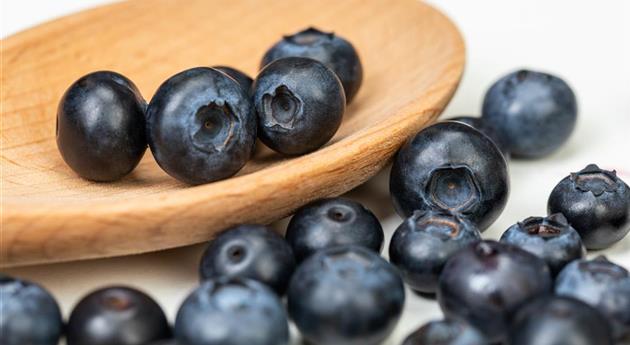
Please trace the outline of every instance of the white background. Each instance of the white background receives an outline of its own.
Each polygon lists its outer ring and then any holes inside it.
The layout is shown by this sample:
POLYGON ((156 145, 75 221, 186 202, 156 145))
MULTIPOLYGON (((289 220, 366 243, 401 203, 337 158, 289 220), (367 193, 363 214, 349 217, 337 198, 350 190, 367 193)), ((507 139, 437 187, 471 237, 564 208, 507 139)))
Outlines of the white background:
MULTIPOLYGON (((495 239, 510 225, 529 216, 545 214, 547 197, 554 185, 569 172, 578 170, 592 162, 608 169, 616 169, 626 182, 630 181, 630 1, 579 1, 433 0, 433 4, 448 14, 461 29, 467 43, 467 65, 462 84, 443 117, 478 114, 484 92, 491 83, 505 73, 523 67, 552 72, 564 78, 574 88, 579 100, 579 121, 575 133, 563 148, 542 160, 510 162, 511 194, 507 208, 499 219, 483 236, 495 239)), ((7 273, 42 283, 56 295, 66 316, 79 298, 94 288, 109 284, 125 284, 142 288, 158 300, 172 320, 181 301, 197 283, 197 267, 202 245, 130 257, 11 269, 7 273)), ((2 37, 58 16, 106 2, 102 0, 58 0, 54 1, 4 0, 2 4, 2 37)), ((380 217, 389 238, 401 220, 393 213, 387 192, 387 173, 382 173, 349 196, 363 202, 380 217)), ((436 303, 409 293, 402 321, 387 344, 399 344, 408 333, 426 321, 442 316, 436 303)), ((605 252, 611 260, 630 268, 630 235, 625 240, 605 252)), ((281 228, 286 224, 281 222, 275 225, 281 228)))

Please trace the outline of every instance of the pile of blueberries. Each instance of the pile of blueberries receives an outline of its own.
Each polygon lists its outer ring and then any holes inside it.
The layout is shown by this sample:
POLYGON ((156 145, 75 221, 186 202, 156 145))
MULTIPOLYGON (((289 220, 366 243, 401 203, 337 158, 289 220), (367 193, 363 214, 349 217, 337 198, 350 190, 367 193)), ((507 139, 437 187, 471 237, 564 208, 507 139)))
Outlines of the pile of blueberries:
MULTIPOLYGON (((427 127, 410 139, 396 154, 390 177, 390 191, 396 211, 405 219, 391 237, 388 262, 380 256, 385 236, 378 218, 359 203, 343 198, 321 199, 298 209, 290 221, 284 238, 264 225, 239 225, 220 233, 206 248, 199 267, 201 283, 182 303, 172 328, 159 305, 143 292, 127 287, 108 287, 89 294, 75 306, 65 326, 53 296, 36 284, 6 276, 0 277, 0 343, 4 345, 56 345, 63 332, 69 345, 287 345, 290 318, 308 343, 320 345, 375 345, 384 341, 396 326, 405 305, 405 285, 419 294, 436 297, 446 318, 428 323, 409 335, 402 345, 610 345, 630 339, 630 273, 602 256, 588 261, 585 251, 608 248, 630 232, 630 187, 613 172, 591 165, 562 179, 549 195, 547 216, 528 218, 508 228, 499 241, 483 240, 480 234, 500 216, 509 196, 507 156, 533 158, 549 154, 566 142, 577 120, 576 96, 564 81, 548 74, 523 70, 505 76, 488 89, 481 118, 457 118, 427 127)), ((302 134, 320 121, 333 126, 314 137, 330 137, 339 123, 313 115, 324 105, 344 112, 344 89, 350 100, 359 84, 342 84, 329 69, 311 59, 284 58, 266 66, 252 87, 241 88, 230 78, 215 69, 201 68, 186 71, 166 81, 149 105, 147 115, 149 143, 160 165, 173 176, 191 183, 201 183, 232 174, 242 162, 230 155, 246 158, 254 144, 254 125, 245 114, 253 114, 246 90, 252 90, 261 141, 286 154, 306 153, 320 146, 302 134), (326 102, 310 109, 310 97, 325 97, 326 102), (205 169, 213 170, 207 175, 198 172, 205 169), (310 124, 302 128, 302 118, 310 124)), ((141 115, 145 108, 132 84, 117 75, 100 73, 83 78, 67 92, 59 112, 59 142, 66 161, 85 178, 106 180, 126 174, 137 162, 139 156, 112 170, 73 160, 91 155, 94 143, 72 141, 89 132, 70 132, 71 126, 84 125, 97 131, 85 121, 74 122, 78 113, 92 114, 97 124, 100 112, 112 110, 101 100, 113 100, 111 107, 130 105, 141 115), (126 91, 132 98, 120 97, 126 91)), ((337 38, 312 29, 284 39, 265 56, 269 62, 281 54, 312 54, 310 45, 337 38)), ((119 108, 116 114, 129 114, 119 108)))
POLYGON ((316 150, 328 142, 340 127, 346 107, 359 90, 363 77, 363 70, 358 53, 350 42, 337 35, 310 28, 286 37, 267 50, 261 62, 261 70, 255 80, 238 70, 223 66, 191 68, 172 76, 161 85, 147 105, 138 89, 129 79, 115 72, 104 71, 88 74, 72 84, 62 97, 58 108, 56 134, 58 148, 65 162, 80 176, 89 180, 103 182, 118 180, 130 173, 139 163, 148 145, 159 166, 167 173, 178 180, 191 185, 203 184, 228 178, 236 174, 247 162, 254 152, 257 138, 268 147, 283 155, 293 156, 305 154, 316 150))

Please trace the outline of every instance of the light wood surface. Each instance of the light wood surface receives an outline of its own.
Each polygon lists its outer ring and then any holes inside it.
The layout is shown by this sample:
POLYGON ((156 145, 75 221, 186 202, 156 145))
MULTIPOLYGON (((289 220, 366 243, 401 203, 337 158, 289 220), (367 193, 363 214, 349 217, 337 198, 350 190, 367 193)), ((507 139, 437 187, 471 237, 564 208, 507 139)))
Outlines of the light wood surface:
POLYGON ((164 1, 139 0, 105 6, 59 19, 17 34, 2 41, 1 110, 1 165, 2 225, 0 243, 0 265, 5 266, 132 254, 208 241, 218 231, 234 224, 250 222, 269 222, 287 215, 296 208, 316 198, 338 195, 362 183, 382 168, 404 140, 437 117, 453 95, 463 71, 465 56, 464 44, 458 30, 443 14, 423 3, 411 0, 236 1, 232 0, 164 1), (311 25, 336 32, 352 41, 362 57, 365 74, 363 86, 355 100, 349 107, 340 131, 327 146, 309 155, 287 159, 263 149, 235 178, 202 186, 190 187, 178 183, 159 169, 149 152, 131 175, 116 183, 94 183, 80 179, 64 164, 56 147, 54 134, 56 109, 60 96, 73 81, 91 71, 107 69, 122 73, 135 82, 148 100, 162 81, 183 69, 205 65, 230 65, 255 75, 260 59, 267 48, 284 34, 291 33, 311 25))

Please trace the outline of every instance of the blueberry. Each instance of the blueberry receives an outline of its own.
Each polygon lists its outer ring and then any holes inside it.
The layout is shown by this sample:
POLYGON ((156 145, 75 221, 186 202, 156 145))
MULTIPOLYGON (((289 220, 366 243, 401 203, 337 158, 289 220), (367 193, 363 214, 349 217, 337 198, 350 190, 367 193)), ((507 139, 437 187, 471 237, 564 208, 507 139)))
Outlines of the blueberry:
POLYGON ((150 297, 142 292, 132 288, 115 286, 100 289, 91 293, 85 297, 76 305, 71 313, 67 327, 67 345, 142 345, 156 340, 168 338, 170 330, 166 317, 160 306, 150 297))
POLYGON ((493 241, 483 241, 468 246, 452 256, 443 269, 438 286, 438 301, 446 317, 467 322, 481 331, 491 343, 505 340, 510 318, 517 308, 531 299, 552 292, 552 280, 549 269, 543 260, 515 246, 493 241))
POLYGON ((133 83, 125 77, 115 72, 99 71, 84 76, 72 84, 62 97, 57 111, 56 138, 58 148, 65 162, 81 177, 93 181, 106 182, 118 180, 131 172, 139 163, 146 150, 147 142, 145 131, 145 113, 146 103, 133 83))
POLYGON ((200 265, 200 275, 202 280, 216 278, 221 276, 247 278, 258 281, 268 286, 281 296, 285 292, 296 265, 292 249, 285 239, 266 226, 258 225, 240 225, 223 232, 212 241, 204 252, 200 265))
POLYGON ((555 288, 556 294, 577 298, 598 309, 612 324, 615 338, 620 339, 626 337, 630 340, 630 276, 627 270, 609 261, 605 257, 601 256, 591 260, 578 260, 571 263, 564 268, 556 279, 555 288))
POLYGON ((462 214, 467 217, 482 231, 489 227, 501 213, 507 201, 509 186, 506 161, 494 143, 486 136, 469 126, 458 122, 441 122, 425 128, 409 140, 399 151, 395 158, 390 177, 390 190, 395 208, 401 216, 408 217, 416 210, 427 210, 435 207, 447 209, 462 214))
POLYGON ((389 250, 390 262, 398 268, 404 280, 412 289, 424 293, 435 293, 440 274, 447 260, 456 252, 471 243, 482 240, 479 231, 472 223, 455 213, 440 209, 415 211, 413 215, 405 220, 396 230, 391 240, 389 250))
POLYGON ((177 314, 175 324, 175 335, 179 342, 188 345, 279 345, 288 344, 289 334, 288 322, 285 310, 279 298, 270 290, 260 283, 246 279, 233 279, 225 277, 209 280, 204 282, 188 296, 181 306, 177 314))
POLYGON ((579 172, 570 174, 558 183, 551 193, 548 202, 548 213, 561 213, 565 215, 569 222, 579 233, 587 249, 595 250, 607 248, 619 241, 630 232, 630 187, 616 176, 616 172, 603 170, 596 165, 590 164, 579 172))
POLYGON ((59 307, 53 296, 39 285, 26 281, 0 275, 0 344, 7 345, 57 345, 61 335, 63 324, 59 307))
POLYGON ((348 104, 355 97, 361 85, 363 76, 363 71, 360 59, 357 52, 351 43, 345 39, 332 33, 324 32, 312 27, 291 35, 286 36, 269 49, 265 54, 261 63, 261 68, 278 59, 288 57, 302 57, 314 59, 324 64, 332 70, 339 78, 343 86, 348 104))
POLYGON ((317 149, 329 141, 340 126, 345 109, 345 98, 341 84, 335 74, 321 63, 307 58, 290 57, 276 60, 265 67, 260 73, 254 82, 253 88, 254 92, 253 100, 258 117, 258 128, 261 141, 275 151, 288 155, 296 155, 308 153, 317 149))
POLYGON ((553 296, 547 296, 533 301, 520 309, 514 318, 513 324, 510 330, 509 345, 557 345, 582 344, 613 345, 609 327, 606 321, 598 311, 584 303, 572 298, 553 296))
POLYGON ((149 104, 147 112, 147 129, 150 148, 158 164, 170 175, 183 182, 190 184, 202 184, 227 178, 235 174, 245 165, 252 153, 256 137, 256 117, 248 94, 231 78, 224 73, 211 68, 199 67, 184 71, 170 78, 161 85, 149 104))
POLYGON ((559 213, 544 217, 530 217, 513 225, 505 231, 501 238, 501 242, 512 244, 520 247, 545 260, 554 276, 558 274, 563 267, 574 260, 584 258, 586 251, 579 235, 575 229, 571 227, 564 216, 559 213))
POLYGON ((509 151, 507 150, 507 146, 504 142, 504 140, 499 132, 492 126, 487 124, 483 119, 478 117, 464 116, 457 117, 446 119, 449 121, 455 121, 467 124, 478 130, 490 138, 497 146, 506 159, 509 158, 509 151))
POLYGON ((226 66, 214 66, 211 67, 222 72, 226 74, 237 82, 245 92, 249 94, 251 90, 253 82, 253 79, 243 72, 234 68, 226 66))
POLYGON ((442 320, 438 321, 432 321, 424 325, 407 337, 401 345, 487 345, 488 343, 483 335, 476 329, 464 323, 453 320, 442 320))
POLYGON ((520 70, 509 74, 495 82, 487 92, 483 101, 482 120, 495 128, 502 136, 507 148, 514 157, 535 158, 547 155, 559 148, 569 137, 574 129, 577 117, 577 107, 576 98, 572 90, 562 79, 549 74, 526 70, 520 70))
POLYGON ((377 345, 388 336, 395 326, 401 314, 405 297, 403 282, 395 268, 374 252, 366 248, 358 246, 339 246, 320 251, 306 259, 298 268, 291 281, 288 293, 288 306, 289 314, 305 339, 314 344, 359 345, 377 345))
POLYGON ((384 234, 380 222, 372 212, 359 203, 345 198, 332 198, 315 201, 299 209, 292 218, 287 228, 286 238, 292 248, 298 262, 302 261, 317 251, 335 246, 353 244, 363 246, 377 252, 381 251, 384 240, 384 234))

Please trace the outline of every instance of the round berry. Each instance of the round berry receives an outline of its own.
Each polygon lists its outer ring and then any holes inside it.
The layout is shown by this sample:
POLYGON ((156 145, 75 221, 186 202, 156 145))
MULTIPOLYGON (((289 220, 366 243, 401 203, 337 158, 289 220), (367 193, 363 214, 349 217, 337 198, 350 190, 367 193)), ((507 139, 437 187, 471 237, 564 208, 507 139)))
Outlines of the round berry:
POLYGON ((502 236, 500 241, 520 247, 545 260, 554 276, 558 274, 562 268, 572 261, 583 258, 586 253, 579 234, 569 224, 566 219, 562 214, 558 213, 545 217, 530 217, 521 222, 516 223, 506 230, 502 236))
POLYGON ((487 92, 483 102, 482 119, 491 126, 495 127, 497 132, 501 133, 503 140, 511 154, 518 157, 535 158, 550 154, 560 147, 569 137, 573 131, 577 117, 577 104, 575 95, 566 82, 555 76, 544 73, 526 70, 519 70, 508 75, 495 82, 487 92))
POLYGON ((509 190, 509 185, 506 161, 492 140, 470 126, 457 122, 450 121, 435 124, 424 129, 409 140, 399 151, 395 158, 390 177, 390 190, 395 208, 401 216, 408 217, 416 210, 427 210, 433 208, 442 208, 461 214, 466 217, 482 231, 491 225, 501 213, 506 204, 509 190))
POLYGON ((576 260, 565 267, 558 276, 555 283, 555 292, 559 295, 574 297, 598 309, 610 322, 613 328, 613 334, 617 340, 630 336, 630 274, 626 269, 609 261, 605 257, 601 256, 591 260, 576 260))
POLYGON ((454 121, 463 123, 469 125, 478 130, 482 133, 489 137, 497 146, 506 159, 509 158, 509 152, 503 138, 496 128, 486 123, 483 119, 479 117, 463 116, 456 117, 447 119, 447 121, 454 121))
POLYGON ((298 262, 320 250, 340 245, 361 245, 378 253, 382 249, 384 238, 383 230, 379 221, 373 213, 358 202, 343 198, 332 198, 315 201, 297 210, 287 227, 286 238, 292 248, 298 262))
POLYGON ((311 152, 321 147, 332 138, 340 126, 345 109, 345 98, 342 86, 334 72, 319 62, 306 58, 290 57, 277 60, 269 64, 260 73, 253 84, 254 94, 253 98, 255 108, 258 115, 258 128, 261 141, 270 148, 280 153, 288 155, 297 155, 311 152))
POLYGON ((147 110, 147 129, 150 148, 157 162, 168 174, 185 183, 196 185, 224 179, 234 175, 244 166, 252 154, 256 137, 256 117, 248 94, 233 79, 222 72, 211 68, 199 67, 184 71, 170 78, 161 85, 152 99, 147 110))
POLYGON ((403 222, 395 231, 390 243, 389 252, 390 262, 398 268, 405 282, 414 290, 424 293, 435 293, 440 274, 447 261, 454 253, 470 244, 482 240, 479 231, 473 224, 461 216, 442 209, 432 209, 434 210, 417 211, 403 222))
POLYGON ((288 292, 288 306, 289 314, 305 339, 315 344, 353 345, 357 344, 370 345, 378 344, 388 336, 395 326, 401 314, 405 297, 403 282, 395 268, 371 250, 358 246, 340 246, 320 251, 305 260, 298 268, 292 279, 288 292))
POLYGON ((515 246, 493 241, 483 241, 468 246, 451 257, 443 269, 438 286, 438 301, 446 317, 467 322, 481 331, 491 343, 504 341, 507 334, 510 318, 517 308, 530 299, 552 292, 553 284, 549 269, 543 260, 515 246))
POLYGON ((213 68, 222 72, 226 74, 237 82, 245 92, 249 94, 253 83, 253 79, 243 72, 237 69, 231 67, 225 66, 213 66, 213 68))
POLYGON ((158 340, 168 338, 170 334, 170 329, 165 315, 160 306, 150 297, 144 293, 135 289, 127 287, 107 287, 93 292, 82 299, 73 309, 68 321, 66 338, 68 345, 141 345, 158 340))
POLYGON ((446 319, 448 320, 432 321, 424 325, 414 332, 409 335, 401 345, 487 345, 488 343, 482 334, 474 328, 464 323, 446 319))
POLYGON ((288 57, 302 57, 314 59, 324 64, 334 72, 339 78, 343 86, 348 104, 355 97, 361 85, 363 77, 363 71, 360 59, 357 52, 351 43, 345 39, 331 32, 324 32, 312 27, 285 37, 266 52, 261 63, 261 68, 278 59, 288 57))
POLYGON ((513 345, 550 345, 573 344, 587 344, 612 345, 613 341, 611 337, 609 326, 606 321, 599 312, 588 305, 576 299, 558 296, 546 296, 527 304, 518 311, 511 326, 508 344, 513 345))
POLYGON ((6 276, 0 275, 0 344, 7 345, 57 345, 61 336, 63 324, 59 307, 55 299, 47 290, 36 284, 6 276))
POLYGON ((177 314, 175 324, 175 336, 180 343, 188 345, 283 345, 288 343, 289 337, 289 331, 288 322, 285 310, 280 300, 273 292, 263 285, 249 279, 232 279, 225 277, 209 280, 204 282, 188 296, 181 306, 177 314))
POLYGON ((630 232, 630 187, 616 175, 615 171, 602 170, 597 165, 591 164, 580 171, 569 175, 559 182, 553 190, 548 201, 548 213, 562 213, 568 221, 579 233, 586 248, 594 250, 607 248, 619 241, 630 232))
POLYGON ((133 83, 125 77, 115 72, 99 71, 84 76, 72 84, 62 97, 57 111, 56 138, 58 148, 65 162, 81 177, 90 180, 101 182, 115 181, 130 173, 139 163, 146 150, 147 142, 145 131, 145 113, 146 103, 133 83))
POLYGON ((260 225, 241 225, 227 230, 219 235, 209 244, 202 257, 200 265, 200 272, 201 280, 212 279, 224 276, 234 278, 247 278, 258 281, 268 286, 281 296, 285 292, 296 265, 294 256, 291 248, 284 238, 266 226, 260 225))

